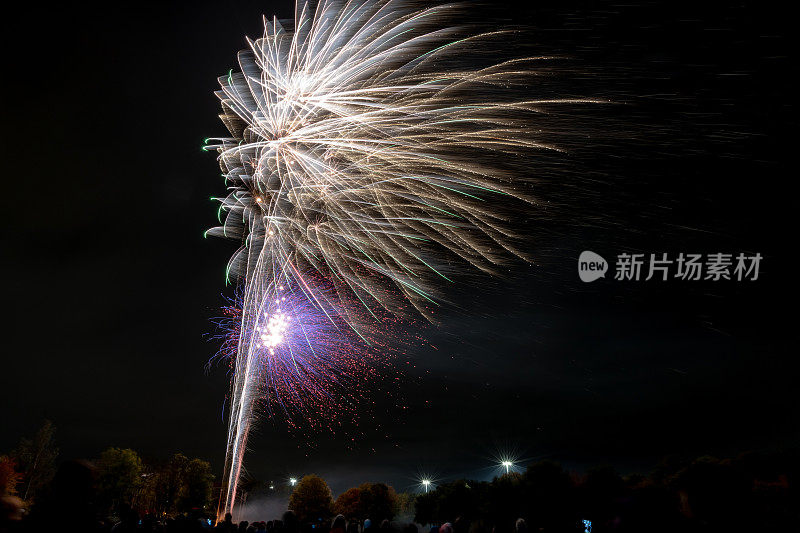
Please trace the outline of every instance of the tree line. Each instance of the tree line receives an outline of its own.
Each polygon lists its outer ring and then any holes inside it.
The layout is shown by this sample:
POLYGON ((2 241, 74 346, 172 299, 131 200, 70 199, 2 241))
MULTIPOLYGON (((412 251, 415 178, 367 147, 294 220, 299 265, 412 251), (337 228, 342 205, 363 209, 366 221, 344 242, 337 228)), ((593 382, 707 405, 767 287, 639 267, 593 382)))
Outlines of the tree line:
MULTIPOLYGON (((94 490, 93 501, 99 513, 117 515, 132 508, 140 514, 161 517, 187 513, 202 515, 213 514, 212 496, 214 476, 209 462, 177 453, 165 461, 145 461, 133 449, 109 447, 93 460, 84 462, 91 473, 94 490)), ((22 499, 25 508, 33 511, 40 500, 46 500, 54 480, 59 453, 55 439, 55 427, 50 421, 46 421, 32 438, 22 438, 18 446, 9 453, 0 455, 0 496, 16 496, 22 499)))
POLYGON ((606 531, 655 532, 692 531, 789 531, 800 522, 800 492, 797 485, 800 456, 794 450, 780 453, 746 453, 732 458, 698 457, 692 460, 664 459, 651 473, 622 476, 609 466, 597 466, 582 474, 566 470, 556 462, 541 461, 530 464, 524 472, 511 472, 488 481, 458 480, 438 484, 426 494, 397 494, 392 487, 381 483, 367 483, 347 490, 334 499, 325 481, 314 475, 304 476, 290 496, 289 507, 303 523, 325 523, 337 513, 361 523, 368 518, 375 524, 401 516, 420 524, 440 525, 451 522, 454 533, 520 533, 519 518, 525 531, 586 531, 588 526, 594 533, 606 531))
MULTIPOLYGON (((748 453, 730 458, 700 457, 690 460, 667 458, 648 474, 619 475, 611 466, 594 467, 583 473, 570 472, 554 461, 541 461, 530 464, 524 472, 511 472, 488 481, 458 480, 432 485, 429 492, 421 494, 397 493, 388 483, 366 483, 350 488, 335 497, 324 480, 314 474, 303 477, 290 493, 288 507, 302 524, 324 524, 338 514, 358 524, 369 518, 374 525, 400 517, 421 524, 453 524, 455 533, 509 533, 520 530, 516 521, 521 518, 528 531, 580 531, 590 522, 594 531, 723 531, 749 529, 755 531, 787 531, 800 522, 798 475, 800 459, 797 449, 778 453, 748 453)), ((86 515, 121 516, 129 510, 159 518, 183 515, 214 517, 212 466, 206 461, 178 453, 163 461, 144 461, 135 450, 110 447, 92 461, 73 465, 71 483, 61 487, 61 498, 72 495, 74 487, 86 487, 91 494, 82 499, 76 496, 71 502, 90 502, 86 515)), ((32 438, 22 438, 17 448, 0 457, 0 496, 19 496, 34 518, 37 508, 47 509, 49 496, 51 505, 62 473, 71 462, 63 462, 56 475, 57 450, 54 425, 47 421, 32 438)), ((68 504, 69 512, 75 512, 75 503, 68 504)))
POLYGON ((667 458, 650 473, 621 476, 610 466, 595 467, 582 474, 566 471, 557 462, 545 461, 533 463, 522 473, 505 474, 488 482, 460 480, 438 485, 433 491, 417 496, 415 506, 415 522, 437 524, 460 521, 469 525, 469 533, 509 533, 520 530, 515 525, 516 519, 523 518, 527 531, 584 531, 588 523, 594 533, 606 531, 655 532, 692 531, 790 531, 800 518, 800 492, 797 487, 798 453, 794 451, 780 454, 763 454, 749 453, 726 459, 705 456, 687 461, 667 458))
POLYGON ((294 489, 289 498, 288 508, 293 511, 301 523, 312 523, 327 520, 333 516, 341 514, 348 520, 362 522, 367 519, 377 524, 384 520, 390 520, 399 515, 412 515, 415 495, 404 493, 397 493, 392 486, 382 483, 365 483, 347 490, 334 499, 331 490, 323 479, 316 475, 311 474, 303 477, 294 489))

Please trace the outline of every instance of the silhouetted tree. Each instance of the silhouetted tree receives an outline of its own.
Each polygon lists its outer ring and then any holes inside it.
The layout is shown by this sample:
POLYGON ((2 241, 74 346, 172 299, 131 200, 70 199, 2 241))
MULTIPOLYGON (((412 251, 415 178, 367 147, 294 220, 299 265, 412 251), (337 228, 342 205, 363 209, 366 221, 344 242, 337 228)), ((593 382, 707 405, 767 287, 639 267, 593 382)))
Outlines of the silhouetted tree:
POLYGON ((419 495, 414 502, 415 514, 415 521, 422 523, 433 523, 452 522, 459 517, 469 520, 488 517, 493 511, 493 496, 490 483, 459 480, 449 483, 439 484, 436 489, 428 493, 419 495))
POLYGON ((617 472, 610 466, 602 465, 589 469, 580 489, 580 509, 583 517, 591 520, 595 525, 595 529, 602 531, 607 527, 618 514, 619 501, 624 491, 624 482, 617 472))
POLYGON ((526 515, 528 526, 534 531, 543 528, 547 530, 556 529, 565 529, 579 519, 574 505, 573 484, 568 473, 563 470, 559 464, 549 461, 541 461, 530 465, 524 475, 525 501, 523 516, 526 515))
POLYGON ((397 513, 399 506, 396 493, 392 487, 382 483, 363 483, 359 488, 359 492, 360 506, 362 510, 362 516, 370 519, 375 523, 379 523, 386 519, 391 520, 397 513))
POLYGON ((12 454, 18 465, 18 469, 22 474, 23 489, 21 495, 24 500, 31 500, 35 498, 37 492, 45 485, 51 481, 56 471, 55 464, 59 451, 55 444, 54 436, 56 428, 50 420, 45 420, 42 426, 32 439, 22 438, 18 446, 12 454))
POLYGON ((195 458, 188 462, 185 470, 184 487, 181 492, 181 496, 178 502, 178 508, 179 512, 188 512, 194 510, 208 510, 211 503, 212 490, 214 477, 211 470, 211 466, 209 462, 195 458))
POLYGON ((158 516, 201 511, 205 513, 210 511, 213 480, 210 463, 200 459, 188 459, 184 454, 176 454, 166 463, 155 466, 146 466, 141 476, 142 481, 133 501, 133 507, 141 514, 154 514, 158 516))
POLYGON ((152 468, 145 467, 145 471, 141 475, 141 483, 134 497, 132 506, 141 514, 150 514, 160 516, 167 511, 159 502, 159 490, 161 481, 160 476, 160 471, 152 468))
POLYGON ((172 457, 159 473, 158 498, 159 506, 163 508, 168 514, 174 514, 178 509, 178 504, 182 497, 189 460, 184 454, 176 453, 172 457))
POLYGON ((489 519, 494 523, 497 533, 513 532, 516 519, 522 516, 525 508, 524 487, 524 479, 522 475, 513 472, 494 479, 489 487, 488 501, 490 508, 488 514, 489 519))
POLYGON ((414 512, 414 504, 416 495, 407 492, 397 493, 397 505, 398 509, 397 514, 402 517, 409 519, 413 518, 414 512))
POLYGON ((686 530, 686 525, 680 514, 680 504, 678 496, 661 482, 640 474, 633 474, 625 478, 626 495, 620 508, 620 521, 616 524, 619 531, 631 533, 645 531, 649 533, 663 533, 686 530))
POLYGON ((348 520, 355 519, 360 521, 365 518, 360 503, 360 489, 355 487, 347 490, 338 496, 334 504, 333 509, 334 513, 344 515, 348 520))
POLYGON ((481 511, 485 511, 490 502, 481 500, 487 496, 486 492, 479 489, 484 485, 478 483, 459 480, 454 482, 440 485, 435 492, 438 496, 437 507, 435 518, 441 522, 454 522, 457 517, 475 518, 481 511), (476 486, 479 490, 475 490, 476 486))
POLYGON ((697 459, 685 468, 678 472, 673 481, 674 485, 684 496, 683 501, 684 511, 687 515, 712 528, 721 530, 745 526, 753 519, 750 517, 753 480, 747 478, 735 468, 730 460, 720 460, 713 457, 705 456, 697 459))
POLYGON ((113 512, 118 511, 123 504, 130 505, 134 497, 137 493, 142 483, 143 464, 135 450, 112 447, 102 452, 97 462, 98 474, 97 486, 100 500, 103 505, 110 507, 113 512))
POLYGON ((338 497, 333 507, 335 513, 342 514, 349 519, 356 519, 360 521, 369 518, 376 524, 385 519, 391 519, 397 515, 400 510, 400 499, 392 487, 382 483, 364 483, 358 487, 349 489, 338 497))
POLYGON ((428 524, 433 523, 436 514, 438 494, 437 494, 438 486, 436 490, 426 493, 418 495, 415 500, 414 505, 415 512, 414 517, 414 521, 421 524, 428 524))
POLYGON ((290 497, 289 503, 289 507, 297 516, 301 522, 311 521, 331 517, 333 502, 331 491, 323 479, 313 474, 304 476, 298 483, 290 497))

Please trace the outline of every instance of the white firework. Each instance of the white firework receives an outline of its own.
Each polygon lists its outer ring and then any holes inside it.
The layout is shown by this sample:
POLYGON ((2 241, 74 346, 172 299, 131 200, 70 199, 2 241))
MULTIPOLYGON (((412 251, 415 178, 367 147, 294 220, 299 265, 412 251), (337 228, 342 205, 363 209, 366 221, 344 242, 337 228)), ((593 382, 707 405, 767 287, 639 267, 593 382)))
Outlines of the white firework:
POLYGON ((311 268, 345 286, 366 303, 395 310, 381 282, 389 279, 423 314, 435 299, 433 278, 447 279, 456 258, 488 272, 518 251, 503 210, 484 200, 483 195, 519 196, 514 177, 493 162, 533 149, 554 148, 537 138, 529 117, 548 106, 577 100, 495 101, 505 87, 530 74, 535 57, 508 61, 477 70, 442 69, 463 51, 483 42, 488 34, 458 39, 458 28, 436 28, 460 6, 448 4, 415 11, 404 1, 322 1, 314 11, 306 4, 299 4, 295 32, 286 31, 280 22, 265 20, 265 34, 237 56, 241 70, 220 78, 223 120, 233 137, 209 140, 209 148, 220 150, 220 162, 231 191, 221 202, 224 224, 208 233, 242 240, 243 246, 232 259, 228 270, 249 279, 255 275, 269 280, 291 274, 289 264, 301 271, 311 268))
POLYGON ((465 65, 465 60, 502 31, 464 37, 464 30, 445 25, 464 7, 453 3, 419 8, 404 0, 323 0, 315 7, 298 2, 293 30, 287 30, 276 20, 264 20, 264 35, 238 54, 239 71, 220 78, 221 118, 232 137, 207 140, 206 149, 216 150, 230 192, 219 206, 223 224, 208 233, 239 240, 243 245, 229 263, 229 272, 244 280, 244 312, 232 394, 228 449, 226 511, 232 508, 256 394, 254 346, 262 344, 260 337, 246 333, 272 327, 259 322, 280 284, 300 289, 323 310, 349 315, 334 295, 320 295, 304 277, 314 271, 337 286, 337 294, 354 294, 366 309, 395 312, 407 301, 429 318, 438 282, 451 281, 459 263, 491 273, 510 256, 522 256, 503 205, 512 198, 525 199, 509 161, 533 150, 555 149, 538 136, 534 118, 553 105, 588 102, 574 99, 511 99, 508 88, 522 85, 546 57, 517 59, 479 66, 465 65))

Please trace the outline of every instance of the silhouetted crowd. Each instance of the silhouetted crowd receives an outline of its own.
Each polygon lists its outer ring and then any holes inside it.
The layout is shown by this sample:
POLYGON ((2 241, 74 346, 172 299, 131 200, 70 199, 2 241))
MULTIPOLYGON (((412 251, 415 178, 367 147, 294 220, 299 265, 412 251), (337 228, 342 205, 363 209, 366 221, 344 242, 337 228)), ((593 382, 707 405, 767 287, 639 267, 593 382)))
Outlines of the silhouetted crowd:
MULTIPOLYGON (((3 519, 0 530, 5 533, 36 531, 82 531, 120 533, 133 532, 191 533, 200 532, 243 533, 421 533, 418 524, 384 520, 377 526, 369 518, 362 522, 355 520, 347 521, 343 515, 338 515, 332 520, 320 520, 316 523, 301 523, 293 511, 286 511, 281 519, 252 522, 244 521, 234 522, 230 513, 225 514, 224 519, 214 524, 212 520, 200 516, 180 515, 173 518, 159 519, 149 515, 141 516, 129 507, 124 507, 119 520, 99 520, 86 514, 88 507, 74 498, 68 498, 56 507, 65 514, 38 513, 23 520, 15 506, 4 497, 3 504, 3 519), (69 515, 66 510, 70 504, 78 504, 75 508, 77 514, 69 515)), ((493 527, 491 531, 478 527, 470 527, 470 523, 458 517, 454 522, 426 528, 424 533, 498 533, 493 527)), ((526 522, 521 518, 516 521, 513 533, 528 533, 526 522)), ((587 531, 581 526, 576 526, 575 531, 587 531)))
POLYGON ((241 521, 237 524, 233 521, 230 513, 226 514, 225 519, 217 524, 213 530, 228 533, 255 533, 259 532, 278 533, 418 533, 418 527, 413 523, 398 528, 398 523, 392 523, 384 519, 379 526, 372 525, 372 521, 368 519, 363 522, 363 526, 359 521, 353 520, 347 521, 343 515, 338 515, 332 520, 320 520, 315 523, 300 523, 293 511, 289 510, 283 514, 282 519, 256 522, 241 521))
MULTIPOLYGON (((367 519, 362 522, 355 520, 347 521, 343 515, 336 516, 332 521, 320 520, 316 523, 299 523, 297 518, 293 511, 289 510, 284 513, 281 520, 273 520, 266 522, 252 522, 242 521, 237 524, 233 521, 230 513, 226 514, 225 519, 217 524, 212 530, 227 533, 366 533, 420 533, 418 525, 412 522, 408 523, 395 521, 383 520, 377 526, 371 519, 367 519)), ((498 533, 494 528, 490 531, 485 531, 480 527, 470 527, 470 523, 462 518, 458 518, 453 523, 447 522, 439 526, 432 526, 424 533, 498 533)), ((521 518, 516 520, 514 533, 528 533, 527 523, 521 518)), ((576 529, 576 531, 586 531, 582 529, 576 529)))

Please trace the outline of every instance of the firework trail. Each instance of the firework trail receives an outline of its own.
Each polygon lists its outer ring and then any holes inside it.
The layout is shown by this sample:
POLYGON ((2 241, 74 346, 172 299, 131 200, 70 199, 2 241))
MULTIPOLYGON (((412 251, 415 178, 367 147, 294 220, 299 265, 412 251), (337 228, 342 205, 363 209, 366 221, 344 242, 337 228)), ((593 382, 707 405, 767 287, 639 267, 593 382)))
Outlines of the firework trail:
POLYGON ((408 1, 320 1, 316 7, 297 3, 293 32, 274 20, 264 19, 264 35, 237 56, 240 69, 220 78, 221 118, 232 137, 208 139, 204 149, 216 151, 230 194, 219 199, 222 224, 207 233, 238 240, 243 244, 228 264, 228 274, 243 284, 235 343, 224 497, 225 512, 233 509, 247 440, 258 400, 267 396, 285 408, 287 403, 303 411, 308 398, 329 398, 337 392, 328 385, 370 363, 330 339, 354 336, 369 345, 363 314, 380 324, 385 317, 401 314, 407 305, 429 319, 441 298, 435 287, 451 281, 460 264, 493 273, 506 257, 523 255, 502 204, 520 197, 512 160, 526 151, 554 149, 539 135, 534 118, 550 106, 585 100, 551 99, 516 101, 503 96, 509 87, 524 85, 544 57, 517 59, 480 67, 458 64, 461 53, 478 50, 502 31, 464 37, 464 30, 444 25, 464 8, 453 3, 418 9, 408 1), (486 198, 506 198, 500 202, 488 202, 486 198))

